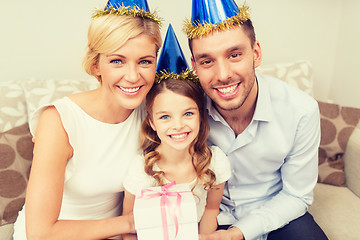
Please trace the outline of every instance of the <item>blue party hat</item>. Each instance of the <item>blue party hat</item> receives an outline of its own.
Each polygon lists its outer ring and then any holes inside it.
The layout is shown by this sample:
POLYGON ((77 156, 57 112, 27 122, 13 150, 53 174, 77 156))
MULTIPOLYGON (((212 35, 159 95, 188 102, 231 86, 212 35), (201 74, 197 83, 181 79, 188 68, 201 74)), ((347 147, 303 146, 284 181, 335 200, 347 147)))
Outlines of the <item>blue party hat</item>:
POLYGON ((159 59, 156 71, 157 71, 156 78, 157 83, 163 80, 168 78, 172 78, 184 80, 189 80, 197 83, 197 76, 189 68, 186 60, 177 38, 171 24, 169 24, 161 53, 159 59))
POLYGON ((115 0, 109 0, 105 8, 105 9, 109 10, 113 8, 116 9, 118 9, 122 7, 127 7, 138 8, 144 11, 150 12, 148 4, 146 0, 121 0, 123 1, 115 0))
POLYGON ((248 7, 244 5, 240 7, 237 6, 234 0, 192 0, 192 17, 191 21, 186 19, 184 26, 184 30, 187 35, 189 39, 200 37, 208 34, 215 30, 221 30, 229 29, 246 21, 250 18, 248 7))
POLYGON ((161 20, 157 15, 156 13, 151 13, 148 5, 147 0, 109 0, 106 5, 104 9, 98 9, 94 10, 92 17, 94 18, 109 14, 118 15, 130 15, 135 17, 139 17, 149 19, 156 22, 160 25, 161 25, 161 20))

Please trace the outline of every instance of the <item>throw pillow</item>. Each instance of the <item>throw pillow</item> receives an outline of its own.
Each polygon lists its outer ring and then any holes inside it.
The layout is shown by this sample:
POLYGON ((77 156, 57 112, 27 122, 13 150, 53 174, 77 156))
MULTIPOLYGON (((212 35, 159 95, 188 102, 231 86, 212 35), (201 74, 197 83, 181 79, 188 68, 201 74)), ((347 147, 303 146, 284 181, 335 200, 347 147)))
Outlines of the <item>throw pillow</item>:
POLYGON ((322 102, 318 102, 321 116, 321 140, 319 150, 319 177, 318 182, 339 186, 345 186, 345 180, 343 156, 347 143, 352 133, 360 118, 360 109, 349 107, 344 107, 334 104, 322 102))
POLYGON ((33 152, 33 145, 30 134, 28 124, 26 123, 18 127, 12 129, 6 132, 0 133, 0 226, 6 224, 15 222, 19 211, 22 209, 25 199, 25 194, 33 152))
POLYGON ((312 67, 309 61, 302 60, 288 63, 279 63, 277 64, 260 66, 256 71, 267 75, 272 76, 284 81, 302 90, 307 93, 311 96, 314 96, 313 89, 312 67))
POLYGON ((0 82, 0 104, 1 102, 0 111, 0 132, 4 132, 17 126, 19 126, 27 122, 26 111, 25 98, 23 90, 19 82, 13 81, 6 81, 4 82, 0 82))
POLYGON ((25 98, 27 106, 27 111, 28 117, 31 117, 33 112, 40 107, 51 103, 56 100, 68 95, 94 89, 99 85, 98 81, 94 78, 89 79, 42 79, 30 79, 21 83, 23 87, 25 92, 25 98))

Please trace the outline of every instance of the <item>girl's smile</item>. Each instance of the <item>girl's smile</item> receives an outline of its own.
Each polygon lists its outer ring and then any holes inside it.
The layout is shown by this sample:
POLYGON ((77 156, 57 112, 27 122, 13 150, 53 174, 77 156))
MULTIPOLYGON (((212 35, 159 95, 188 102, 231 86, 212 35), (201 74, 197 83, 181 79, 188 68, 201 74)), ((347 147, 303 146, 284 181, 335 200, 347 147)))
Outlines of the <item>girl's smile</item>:
POLYGON ((161 143, 162 147, 179 150, 188 150, 192 142, 196 139, 199 132, 200 124, 200 117, 199 110, 195 101, 188 97, 176 93, 169 90, 166 90, 155 97, 153 105, 151 127, 156 131, 161 143))

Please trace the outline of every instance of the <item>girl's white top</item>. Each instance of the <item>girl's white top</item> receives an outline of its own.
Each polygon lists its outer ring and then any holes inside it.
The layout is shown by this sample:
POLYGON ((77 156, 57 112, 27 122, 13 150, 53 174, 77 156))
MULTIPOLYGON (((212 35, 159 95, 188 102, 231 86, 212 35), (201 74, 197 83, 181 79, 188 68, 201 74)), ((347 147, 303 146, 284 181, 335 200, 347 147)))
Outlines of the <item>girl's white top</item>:
MULTIPOLYGON (((153 177, 146 174, 144 170, 144 155, 139 155, 131 166, 129 172, 124 181, 124 186, 127 191, 134 195, 138 196, 141 194, 141 190, 151 187, 159 186, 156 181, 153 177)), ((216 146, 212 146, 211 149, 212 153, 212 157, 211 161, 210 168, 215 173, 216 177, 216 181, 214 185, 220 184, 228 180, 231 176, 231 170, 229 161, 225 153, 216 146)), ((193 189, 196 182, 195 178, 192 182, 186 183, 193 191, 194 196, 197 207, 197 216, 198 222, 200 221, 205 209, 206 204, 207 192, 204 188, 204 185, 199 181, 195 188, 193 189)), ((160 170, 158 166, 154 164, 154 170, 158 171, 160 170)), ((165 179, 166 184, 171 182, 169 180, 165 179)))

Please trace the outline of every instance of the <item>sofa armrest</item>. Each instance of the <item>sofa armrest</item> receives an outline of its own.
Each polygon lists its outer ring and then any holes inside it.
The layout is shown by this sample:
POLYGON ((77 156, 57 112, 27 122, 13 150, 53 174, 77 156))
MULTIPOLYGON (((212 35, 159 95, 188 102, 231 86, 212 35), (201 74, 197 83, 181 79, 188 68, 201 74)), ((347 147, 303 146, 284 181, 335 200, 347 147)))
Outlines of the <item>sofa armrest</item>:
POLYGON ((359 198, 360 196, 360 173, 359 175, 360 169, 360 123, 359 123, 354 130, 350 137, 345 150, 344 157, 344 166, 346 181, 346 183, 349 189, 355 193, 359 198))
POLYGON ((0 239, 3 240, 13 240, 13 234, 14 230, 13 228, 13 224, 8 224, 0 226, 0 239))

